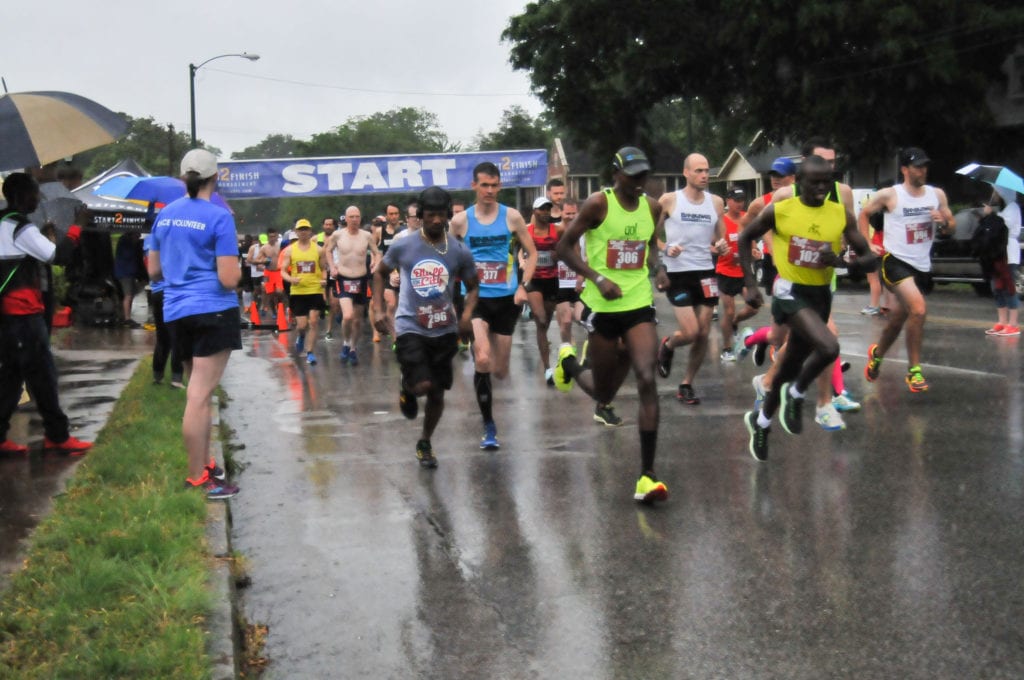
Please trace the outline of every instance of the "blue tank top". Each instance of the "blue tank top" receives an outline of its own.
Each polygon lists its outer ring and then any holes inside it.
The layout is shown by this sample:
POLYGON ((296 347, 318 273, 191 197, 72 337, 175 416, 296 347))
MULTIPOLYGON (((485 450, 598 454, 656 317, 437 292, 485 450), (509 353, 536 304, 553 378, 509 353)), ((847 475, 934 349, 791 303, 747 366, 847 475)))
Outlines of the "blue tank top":
POLYGON ((484 298, 493 298, 513 295, 518 287, 517 269, 511 253, 512 234, 509 230, 507 220, 507 206, 499 204, 497 217, 491 224, 483 225, 475 218, 475 205, 467 209, 467 228, 465 242, 474 257, 479 284, 479 297, 484 298))

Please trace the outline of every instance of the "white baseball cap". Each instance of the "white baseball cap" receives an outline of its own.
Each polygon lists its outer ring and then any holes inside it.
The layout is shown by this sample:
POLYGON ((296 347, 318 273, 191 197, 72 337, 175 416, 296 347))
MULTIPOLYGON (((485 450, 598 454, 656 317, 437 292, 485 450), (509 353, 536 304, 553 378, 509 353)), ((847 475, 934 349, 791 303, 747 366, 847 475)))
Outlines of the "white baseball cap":
POLYGON ((216 175, 218 171, 218 167, 217 158, 209 151, 205 149, 191 149, 183 158, 181 162, 181 175, 185 175, 190 172, 194 172, 198 174, 200 178, 205 179, 216 175))

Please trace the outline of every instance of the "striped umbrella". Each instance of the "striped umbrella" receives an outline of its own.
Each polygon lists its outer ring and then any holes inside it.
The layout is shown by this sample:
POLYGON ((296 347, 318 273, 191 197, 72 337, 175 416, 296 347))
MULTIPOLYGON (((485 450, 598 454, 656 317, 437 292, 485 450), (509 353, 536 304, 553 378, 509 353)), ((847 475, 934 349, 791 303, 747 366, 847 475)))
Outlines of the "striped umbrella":
POLYGON ((89 99, 68 92, 26 92, 0 95, 0 171, 41 166, 89 149, 113 142, 125 132, 128 124, 123 117, 89 99))
POLYGON ((983 165, 976 163, 972 163, 958 169, 956 173, 990 184, 996 187, 1001 187, 1024 195, 1024 179, 1012 171, 1002 166, 992 165, 983 165))

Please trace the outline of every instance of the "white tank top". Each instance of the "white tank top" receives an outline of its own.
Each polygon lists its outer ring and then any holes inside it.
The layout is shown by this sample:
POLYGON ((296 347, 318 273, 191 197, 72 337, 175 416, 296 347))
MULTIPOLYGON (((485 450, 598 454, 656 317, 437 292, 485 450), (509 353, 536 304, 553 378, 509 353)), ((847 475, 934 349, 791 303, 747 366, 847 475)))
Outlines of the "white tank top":
POLYGON ((718 217, 711 194, 705 193, 703 202, 699 204, 690 203, 683 190, 676 190, 675 207, 665 220, 666 240, 667 246, 678 245, 683 247, 683 251, 675 257, 662 257, 668 272, 695 271, 710 270, 714 268, 710 247, 718 217))
POLYGON ((929 272, 931 267, 930 252, 935 230, 930 212, 938 209, 938 200, 933 186, 925 185, 923 194, 917 197, 910 195, 902 184, 893 186, 898 199, 895 208, 884 214, 884 232, 883 242, 885 250, 900 260, 923 272, 929 272))

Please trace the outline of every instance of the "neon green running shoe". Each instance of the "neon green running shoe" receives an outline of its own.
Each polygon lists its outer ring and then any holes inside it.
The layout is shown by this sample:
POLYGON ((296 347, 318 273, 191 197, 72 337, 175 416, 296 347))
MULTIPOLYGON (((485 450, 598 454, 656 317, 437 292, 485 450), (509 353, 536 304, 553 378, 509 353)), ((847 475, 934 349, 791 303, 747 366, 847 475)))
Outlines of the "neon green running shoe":
POLYGON ((565 343, 559 348, 557 364, 554 369, 554 384, 557 389, 563 392, 569 392, 572 388, 574 382, 572 377, 566 374, 564 367, 564 361, 570 356, 575 357, 576 353, 575 349, 570 343, 565 343))
POLYGON ((635 500, 643 503, 652 503, 655 501, 663 501, 667 499, 668 495, 668 491, 667 487, 663 482, 656 480, 645 474, 640 476, 636 483, 636 487, 634 497, 635 500))

